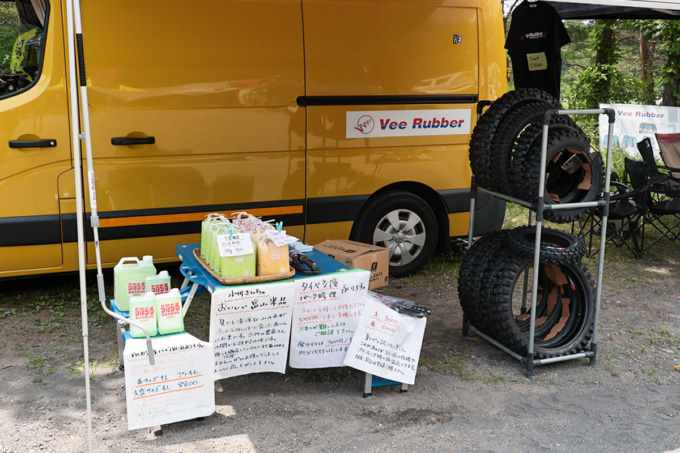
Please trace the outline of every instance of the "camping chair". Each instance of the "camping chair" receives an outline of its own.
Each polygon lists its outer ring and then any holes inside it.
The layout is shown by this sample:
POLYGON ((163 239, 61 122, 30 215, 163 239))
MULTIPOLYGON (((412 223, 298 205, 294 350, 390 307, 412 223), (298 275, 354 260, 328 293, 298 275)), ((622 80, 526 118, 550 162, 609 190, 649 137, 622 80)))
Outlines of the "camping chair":
MULTIPOLYGON (((611 174, 611 193, 607 223, 606 243, 612 243, 618 247, 625 247, 632 252, 636 258, 642 258, 642 251, 641 242, 637 240, 643 229, 646 210, 645 193, 645 186, 636 190, 619 181, 616 173, 611 174)), ((595 257, 600 251, 600 247, 593 248, 593 236, 600 236, 600 230, 604 213, 602 208, 597 208, 589 213, 583 222, 577 225, 581 229, 576 235, 587 245, 589 258, 595 257)))
POLYGON ((650 137, 645 137, 642 141, 638 142, 637 147, 643 160, 647 173, 647 179, 654 179, 654 187, 651 193, 660 197, 666 196, 671 197, 680 196, 680 180, 672 175, 672 171, 676 171, 680 172, 680 168, 673 168, 658 164, 655 158, 650 137))
POLYGON ((675 178, 680 179, 680 133, 664 134, 659 134, 655 134, 660 150, 661 157, 665 165, 665 169, 671 172, 671 175, 675 178))
POLYGON ((672 170, 680 171, 678 168, 673 168, 658 164, 655 158, 650 138, 646 137, 637 146, 647 169, 648 181, 653 183, 648 192, 650 196, 648 223, 654 227, 663 237, 668 237, 672 239, 677 239, 676 227, 680 226, 680 201, 673 201, 680 198, 680 180, 672 175, 672 170))
POLYGON ((648 163, 625 158, 625 164, 626 176, 634 190, 643 193, 644 197, 638 197, 645 213, 641 227, 640 251, 644 253, 663 238, 674 239, 678 238, 676 230, 680 224, 680 192, 676 192, 677 181, 669 175, 655 171, 650 172, 648 163), (649 245, 645 246, 644 242, 648 226, 659 234, 649 245))

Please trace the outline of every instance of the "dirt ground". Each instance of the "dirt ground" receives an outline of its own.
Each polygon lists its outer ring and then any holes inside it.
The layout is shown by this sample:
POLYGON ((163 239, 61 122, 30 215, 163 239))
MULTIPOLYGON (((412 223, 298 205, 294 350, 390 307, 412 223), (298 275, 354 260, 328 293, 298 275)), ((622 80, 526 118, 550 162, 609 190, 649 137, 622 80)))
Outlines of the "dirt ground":
MULTIPOLYGON (((393 280, 383 292, 407 298, 431 307, 416 382, 403 394, 395 387, 375 388, 371 397, 363 398, 363 373, 347 368, 308 370, 288 369, 285 374, 269 373, 255 374, 219 381, 223 391, 216 393, 217 412, 206 418, 165 425, 160 436, 148 429, 127 431, 124 373, 118 369, 114 322, 99 310, 94 285, 89 285, 89 349, 93 370, 91 385, 93 451, 178 452, 472 452, 657 452, 680 451, 680 372, 675 369, 680 362, 680 244, 669 242, 655 247, 640 261, 615 248, 607 252, 595 365, 582 358, 535 368, 532 380, 527 378, 525 365, 473 334, 462 336, 462 313, 455 288, 461 253, 440 257, 415 277, 393 280)), ((56 277, 0 282, 0 384, 0 452, 79 452, 88 450, 85 381, 82 371, 83 352, 77 276, 56 277)), ((209 298, 205 292, 192 303, 186 326, 189 332, 207 341, 209 298)), ((176 265, 169 268, 177 285, 180 281, 176 265)), ((112 275, 106 272, 107 292, 112 292, 112 275)), ((591 272, 597 269, 596 260, 586 260, 591 272)))

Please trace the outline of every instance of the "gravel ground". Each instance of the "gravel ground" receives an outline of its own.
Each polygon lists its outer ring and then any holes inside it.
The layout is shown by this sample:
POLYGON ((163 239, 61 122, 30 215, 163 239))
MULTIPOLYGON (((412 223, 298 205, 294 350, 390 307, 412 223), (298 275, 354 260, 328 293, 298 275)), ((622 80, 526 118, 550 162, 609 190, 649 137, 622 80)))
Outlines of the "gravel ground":
MULTIPOLYGON (((254 374, 218 381, 215 414, 205 418, 165 425, 160 433, 150 429, 127 431, 124 373, 118 369, 113 322, 99 311, 96 301, 90 303, 89 351, 93 369, 91 388, 93 451, 176 452, 428 452, 657 452, 680 451, 680 372, 674 368, 680 364, 680 283, 677 258, 680 245, 672 244, 637 261, 620 253, 609 259, 605 270, 596 364, 580 359, 537 367, 529 380, 524 365, 474 334, 462 336, 462 311, 457 297, 456 278, 460 255, 440 259, 416 277, 394 280, 384 292, 431 306, 434 314, 429 316, 416 383, 402 394, 397 387, 375 388, 371 397, 363 398, 363 373, 347 368, 308 370, 288 369, 285 374, 270 373, 254 374)), ((0 345, 0 452, 88 452, 85 383, 82 373, 83 354, 77 276, 0 282, 0 330, 5 341, 0 345)), ((209 298, 203 293, 192 304, 186 330, 206 340, 209 298)), ((593 270, 597 263, 589 259, 588 266, 593 270)), ((90 288, 90 297, 96 297, 96 289, 90 288)))

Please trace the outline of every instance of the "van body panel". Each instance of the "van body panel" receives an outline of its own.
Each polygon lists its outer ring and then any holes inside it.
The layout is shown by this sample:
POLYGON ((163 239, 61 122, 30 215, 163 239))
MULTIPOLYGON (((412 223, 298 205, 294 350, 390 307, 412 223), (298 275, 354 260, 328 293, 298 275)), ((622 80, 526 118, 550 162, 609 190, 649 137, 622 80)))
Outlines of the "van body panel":
POLYGON ((479 49, 479 100, 485 100, 492 101, 500 97, 506 92, 508 87, 507 60, 506 52, 504 48, 505 42, 505 34, 504 27, 500 25, 503 21, 502 9, 498 7, 498 0, 478 0, 478 38, 480 42, 479 49))
POLYGON ((467 149, 462 146, 439 146, 406 147, 402 148, 371 148, 369 154, 365 150, 357 149, 310 151, 308 163, 310 173, 308 197, 348 196, 374 193, 397 180, 420 183, 429 187, 436 191, 445 189, 470 188, 464 182, 470 178, 467 149))
MULTIPOLYGON (((188 6, 186 2, 175 0, 164 1, 161 8, 157 3, 132 0, 121 0, 114 2, 84 2, 81 8, 88 67, 88 89, 93 109, 120 110, 159 110, 172 109, 185 110, 290 106, 303 91, 302 17, 300 0, 269 0, 265 1, 227 0, 200 7, 188 6)), ((212 122, 226 124, 216 111, 212 122)))
POLYGON ((29 274, 36 274, 48 272, 53 272, 62 265, 61 257, 62 255, 61 244, 49 244, 47 245, 39 245, 8 247, 3 247, 0 262, 0 272, 7 273, 7 276, 26 274, 26 270, 30 270, 29 274), (44 257, 46 258, 37 260, 36 257, 44 257))
POLYGON ((317 244, 326 240, 334 239, 340 237, 345 238, 349 237, 353 221, 346 221, 344 222, 337 222, 321 224, 311 224, 307 225, 305 239, 308 244, 317 244))
POLYGON ((349 0, 304 0, 304 16, 307 96, 339 95, 400 95, 438 93, 455 94, 478 94, 478 54, 476 1, 408 1, 370 0, 360 2, 349 0), (461 35, 460 44, 454 44, 454 35, 461 35))
POLYGON ((153 157, 135 158, 129 157, 95 162, 95 169, 97 189, 97 203, 100 214, 137 209, 141 207, 152 206, 157 209, 166 208, 261 202, 272 200, 287 200, 304 199, 304 179, 295 180, 294 170, 304 162, 304 151, 287 153, 264 153, 191 156, 179 155, 174 158, 167 157, 161 161, 153 157))

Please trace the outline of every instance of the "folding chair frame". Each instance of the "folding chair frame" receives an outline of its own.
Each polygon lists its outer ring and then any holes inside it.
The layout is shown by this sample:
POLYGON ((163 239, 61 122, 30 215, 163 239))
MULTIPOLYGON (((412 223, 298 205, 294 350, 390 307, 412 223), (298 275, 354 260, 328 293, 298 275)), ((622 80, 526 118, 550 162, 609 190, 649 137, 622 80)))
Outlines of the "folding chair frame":
POLYGON ((643 254, 658 242, 665 238, 672 240, 680 238, 677 231, 680 226, 680 180, 673 178, 670 174, 662 172, 666 167, 657 165, 654 157, 650 139, 646 138, 638 144, 638 148, 643 158, 643 162, 625 158, 626 178, 635 190, 645 193, 645 197, 640 197, 640 202, 646 205, 644 220, 642 225, 640 247, 643 254), (649 224, 659 235, 650 243, 645 246, 645 236, 649 224), (672 218, 672 222, 667 221, 668 216, 672 218))

